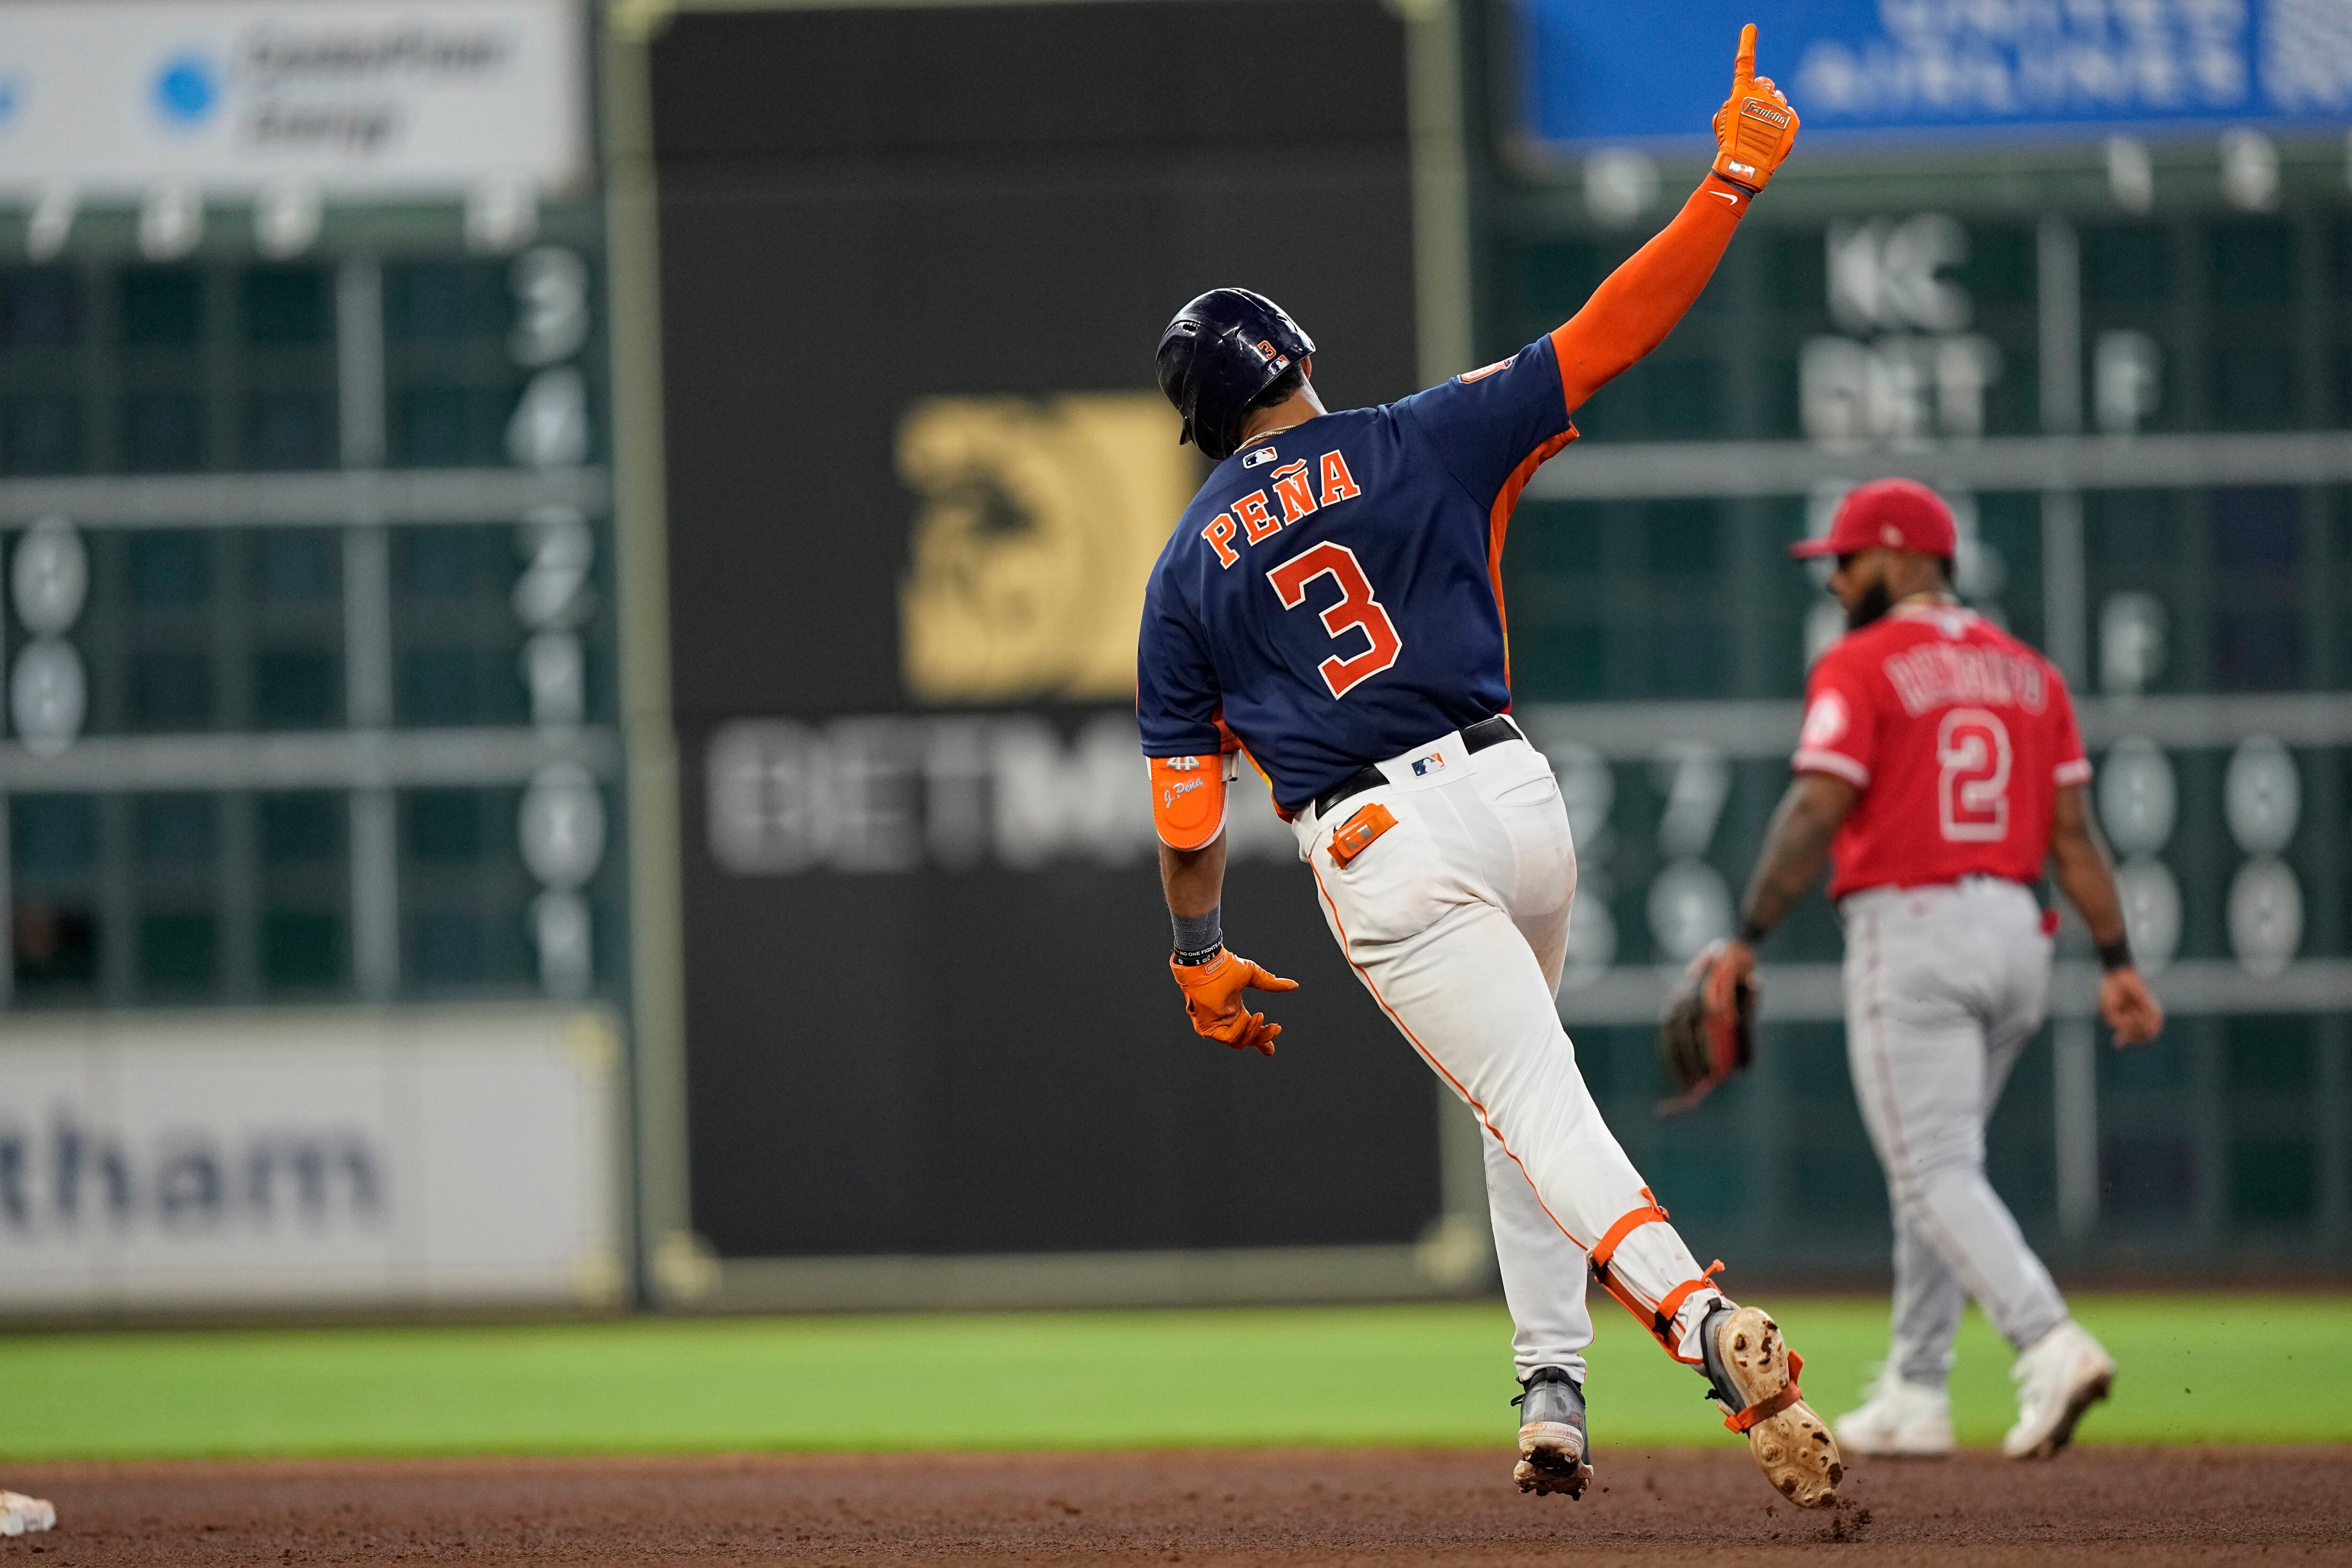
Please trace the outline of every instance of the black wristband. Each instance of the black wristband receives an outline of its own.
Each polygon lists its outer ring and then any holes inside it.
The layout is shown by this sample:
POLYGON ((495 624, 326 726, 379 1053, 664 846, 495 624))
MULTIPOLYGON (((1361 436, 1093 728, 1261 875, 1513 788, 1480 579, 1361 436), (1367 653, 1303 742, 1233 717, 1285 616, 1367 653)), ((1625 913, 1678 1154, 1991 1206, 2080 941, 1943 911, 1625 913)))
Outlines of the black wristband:
POLYGON ((1743 920, 1738 932, 1738 940, 1751 947, 1759 946, 1770 935, 1770 927, 1752 917, 1743 920))
POLYGON ((1188 967, 1197 967, 1212 962, 1223 949, 1221 941, 1212 945, 1206 948, 1190 951, 1180 949, 1175 950, 1173 956, 1176 963, 1188 967))
POLYGON ((2119 936, 2112 942, 2098 946, 2096 950, 2103 970, 2110 972, 2133 966, 2133 958, 2127 936, 2119 936))

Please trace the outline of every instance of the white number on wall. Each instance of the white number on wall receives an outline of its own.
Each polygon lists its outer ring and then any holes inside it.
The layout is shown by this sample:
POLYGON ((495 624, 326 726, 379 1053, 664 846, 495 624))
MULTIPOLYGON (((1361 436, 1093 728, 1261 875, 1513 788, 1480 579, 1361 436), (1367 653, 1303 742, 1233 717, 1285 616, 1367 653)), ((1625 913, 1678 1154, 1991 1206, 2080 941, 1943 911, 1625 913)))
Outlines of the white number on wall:
POLYGON ((540 368, 569 358, 584 345, 590 328, 587 267, 579 254, 561 246, 544 246, 527 252, 515 262, 509 277, 517 307, 516 322, 509 340, 509 350, 516 363, 528 368, 540 368))

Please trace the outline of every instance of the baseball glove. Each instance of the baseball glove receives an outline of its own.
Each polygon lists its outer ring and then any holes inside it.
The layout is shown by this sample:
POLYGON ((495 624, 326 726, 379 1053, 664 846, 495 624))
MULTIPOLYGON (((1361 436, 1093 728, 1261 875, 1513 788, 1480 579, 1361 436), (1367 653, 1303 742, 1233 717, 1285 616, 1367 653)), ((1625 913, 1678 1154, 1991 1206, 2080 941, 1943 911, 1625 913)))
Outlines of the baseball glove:
POLYGON ((1725 944, 1717 942, 1698 954, 1669 996, 1661 1018, 1657 1050, 1665 1076, 1675 1092, 1657 1107, 1661 1115, 1678 1113, 1698 1104, 1715 1087, 1750 1064, 1753 1053, 1753 1019, 1759 989, 1752 975, 1740 983, 1729 1012, 1707 1010, 1707 976, 1725 944))

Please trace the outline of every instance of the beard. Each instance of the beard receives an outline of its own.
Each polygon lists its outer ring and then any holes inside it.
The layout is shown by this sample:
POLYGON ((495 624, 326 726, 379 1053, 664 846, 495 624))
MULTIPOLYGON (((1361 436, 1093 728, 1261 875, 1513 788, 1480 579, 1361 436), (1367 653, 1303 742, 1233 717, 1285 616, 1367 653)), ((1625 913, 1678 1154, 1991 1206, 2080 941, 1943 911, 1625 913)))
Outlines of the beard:
POLYGON ((1857 631, 1872 623, 1888 612, 1892 604, 1891 594, 1886 583, 1883 578, 1869 585, 1846 611, 1846 619, 1849 631, 1857 631))

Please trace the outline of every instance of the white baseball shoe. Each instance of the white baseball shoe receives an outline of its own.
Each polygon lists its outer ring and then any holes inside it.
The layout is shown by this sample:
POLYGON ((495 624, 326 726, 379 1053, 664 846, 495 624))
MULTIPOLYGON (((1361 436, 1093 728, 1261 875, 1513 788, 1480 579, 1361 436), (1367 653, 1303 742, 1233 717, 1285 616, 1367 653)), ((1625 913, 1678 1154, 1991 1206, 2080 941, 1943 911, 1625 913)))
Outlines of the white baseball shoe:
POLYGON ((56 1520, 56 1511, 51 1502, 0 1489, 0 1536, 13 1537, 53 1529, 56 1520))
POLYGON ((2078 1421, 2090 1406, 2107 1396, 2117 1367, 2094 1336, 2068 1318, 2018 1354, 2011 1376, 2018 1386, 2020 1418, 2002 1441, 2005 1455, 2019 1459, 2050 1458, 2068 1444, 2078 1421))
POLYGON ((1832 1430, 1842 1449, 1870 1457, 1943 1458, 1956 1448, 1948 1391, 1905 1382, 1891 1366, 1885 1368, 1871 1387, 1863 1406, 1833 1421, 1832 1430))

